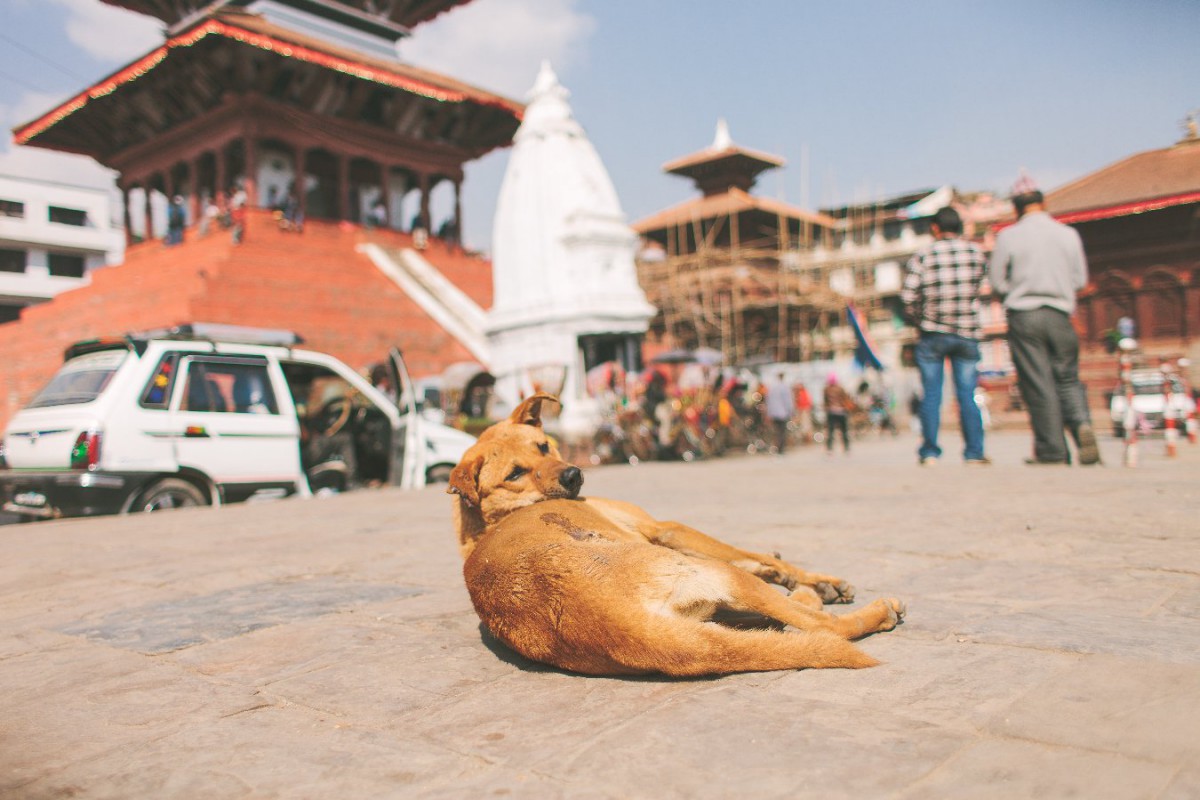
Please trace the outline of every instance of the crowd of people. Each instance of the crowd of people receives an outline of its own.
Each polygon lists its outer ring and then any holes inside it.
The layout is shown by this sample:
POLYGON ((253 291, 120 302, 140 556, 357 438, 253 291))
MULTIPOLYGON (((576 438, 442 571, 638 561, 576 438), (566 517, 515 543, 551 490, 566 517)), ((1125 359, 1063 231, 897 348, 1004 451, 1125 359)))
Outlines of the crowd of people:
POLYGON ((697 381, 675 365, 655 365, 640 375, 623 377, 613 364, 604 371, 610 377, 601 388, 589 387, 604 408, 605 418, 594 438, 591 459, 596 463, 706 459, 732 452, 783 454, 791 447, 823 444, 831 455, 837 438, 843 451, 849 452, 851 440, 869 435, 899 432, 894 422, 894 397, 888 389, 863 381, 853 396, 832 372, 819 392, 814 392, 802 381, 788 381, 785 372, 770 373, 765 380, 750 372, 708 367, 709 380, 697 381))

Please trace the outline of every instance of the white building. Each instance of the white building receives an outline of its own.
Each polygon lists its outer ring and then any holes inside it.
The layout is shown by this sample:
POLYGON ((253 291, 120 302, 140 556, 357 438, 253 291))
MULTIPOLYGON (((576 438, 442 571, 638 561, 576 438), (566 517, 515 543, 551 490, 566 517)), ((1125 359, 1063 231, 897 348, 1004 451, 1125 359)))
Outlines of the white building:
POLYGON ((0 175, 0 324, 17 319, 21 308, 48 300, 58 293, 87 284, 91 271, 120 260, 124 246, 124 232, 113 224, 110 191, 30 178, 0 175))
POLYGON ((518 129, 497 204, 493 243, 494 301, 486 322, 497 401, 511 405, 537 387, 559 393, 562 400, 561 433, 567 437, 588 436, 597 422, 598 407, 586 397, 585 375, 588 368, 613 360, 630 370, 639 367, 641 339, 654 312, 638 285, 634 257, 638 239, 627 223, 609 175, 567 102, 568 93, 545 62, 532 89, 522 124, 518 129))

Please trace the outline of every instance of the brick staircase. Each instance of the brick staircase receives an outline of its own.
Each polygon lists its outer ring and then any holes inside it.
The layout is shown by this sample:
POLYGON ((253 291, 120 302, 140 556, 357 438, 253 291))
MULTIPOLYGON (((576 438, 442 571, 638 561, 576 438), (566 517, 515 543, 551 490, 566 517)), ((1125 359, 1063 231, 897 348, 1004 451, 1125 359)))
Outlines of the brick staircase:
MULTIPOLYGON (((184 244, 169 248, 156 241, 130 246, 123 264, 93 272, 89 285, 59 295, 50 302, 25 309, 20 319, 0 327, 0 427, 34 395, 60 365, 63 349, 77 340, 200 321, 289 329, 303 334, 307 347, 331 353, 358 370, 385 358, 389 346, 399 345, 414 376, 436 374, 453 362, 471 359, 472 355, 355 248, 368 241, 393 251, 414 246, 410 235, 384 230, 368 230, 346 223, 309 222, 302 234, 281 231, 268 211, 251 211, 244 243, 234 246, 228 231, 216 230, 201 240, 190 230, 184 244)), ((492 295, 490 262, 432 238, 421 254, 469 297, 486 308, 492 295)))

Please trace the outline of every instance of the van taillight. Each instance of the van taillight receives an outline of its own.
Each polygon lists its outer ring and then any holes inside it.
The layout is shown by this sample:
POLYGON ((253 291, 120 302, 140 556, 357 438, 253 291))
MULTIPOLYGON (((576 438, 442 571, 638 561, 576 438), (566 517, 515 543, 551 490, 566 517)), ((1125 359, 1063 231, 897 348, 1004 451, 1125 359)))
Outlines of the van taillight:
POLYGON ((85 469, 92 470, 96 468, 99 462, 101 445, 101 433, 94 431, 85 431, 78 436, 71 453, 70 466, 74 469, 85 469))

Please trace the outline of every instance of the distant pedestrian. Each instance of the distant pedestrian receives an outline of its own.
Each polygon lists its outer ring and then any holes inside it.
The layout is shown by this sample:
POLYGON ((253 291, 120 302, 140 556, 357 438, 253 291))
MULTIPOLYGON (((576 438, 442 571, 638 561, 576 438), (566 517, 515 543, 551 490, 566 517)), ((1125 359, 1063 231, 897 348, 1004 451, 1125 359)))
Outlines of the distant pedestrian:
POLYGON ((165 244, 169 246, 179 245, 183 242, 186 219, 186 212, 184 206, 184 198, 180 195, 175 195, 171 200, 168 208, 167 217, 168 223, 165 244))
POLYGON ((813 400, 805 384, 801 382, 797 386, 795 394, 795 400, 797 412, 797 423, 802 440, 806 443, 811 441, 813 430, 812 412, 813 408, 813 400))
POLYGON ((1086 259, 1080 236, 1074 229, 1056 221, 1046 212, 1044 195, 1024 172, 1012 189, 1012 199, 1019 221, 999 233, 989 264, 989 278, 992 288, 1001 295, 1007 312, 1008 340, 1023 401, 1028 410, 1034 435, 1034 454, 1027 464, 1070 464, 1070 456, 1063 428, 1070 430, 1078 448, 1080 464, 1096 464, 1101 460, 1085 397, 1078 376, 1079 340, 1070 318, 1076 308, 1076 293, 1086 285, 1088 276, 1086 259))
POLYGON ((832 454, 834 447, 834 432, 840 432, 844 450, 847 454, 850 448, 848 420, 850 413, 856 409, 856 405, 845 388, 840 385, 836 374, 829 373, 823 395, 826 419, 826 446, 828 454, 832 454))
POLYGON ((775 443, 770 451, 782 455, 785 451, 788 432, 788 426, 796 412, 796 406, 792 388, 785 382, 785 375, 782 371, 777 373, 776 378, 765 386, 765 406, 766 414, 774 429, 775 437, 775 443))
POLYGON ((964 442, 963 459, 966 464, 986 465, 990 463, 984 452, 984 429, 979 409, 974 400, 980 357, 980 287, 987 269, 986 257, 978 246, 962 238, 963 226, 960 214, 950 206, 937 211, 930 225, 935 241, 912 257, 907 266, 901 295, 906 317, 920 332, 914 355, 922 383, 922 397, 918 413, 921 425, 922 442, 918 450, 919 463, 926 466, 935 465, 943 452, 938 442, 945 362, 949 358, 958 406, 960 426, 964 442))
POLYGON ((202 202, 202 209, 198 229, 198 235, 202 238, 208 235, 213 225, 218 223, 220 212, 219 206, 212 197, 207 195, 202 202))
POLYGON ((234 244, 240 244, 244 241, 247 218, 247 194, 243 189, 239 188, 233 192, 230 202, 230 214, 232 226, 232 240, 234 244))

